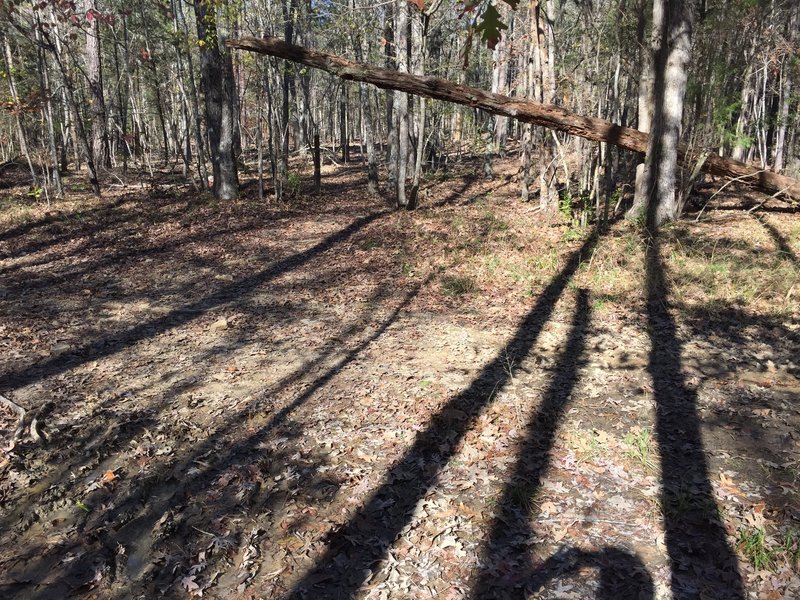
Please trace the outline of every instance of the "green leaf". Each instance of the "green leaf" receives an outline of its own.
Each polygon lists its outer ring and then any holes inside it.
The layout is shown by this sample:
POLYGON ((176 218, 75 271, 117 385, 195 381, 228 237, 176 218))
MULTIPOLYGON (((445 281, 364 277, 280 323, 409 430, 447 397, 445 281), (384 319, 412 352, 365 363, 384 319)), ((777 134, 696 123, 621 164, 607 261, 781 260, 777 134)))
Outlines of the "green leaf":
POLYGON ((501 31, 509 28, 506 24, 502 22, 500 14, 494 5, 490 4, 482 13, 480 22, 476 25, 476 29, 481 32, 481 37, 486 43, 488 48, 494 49, 501 38, 501 31))

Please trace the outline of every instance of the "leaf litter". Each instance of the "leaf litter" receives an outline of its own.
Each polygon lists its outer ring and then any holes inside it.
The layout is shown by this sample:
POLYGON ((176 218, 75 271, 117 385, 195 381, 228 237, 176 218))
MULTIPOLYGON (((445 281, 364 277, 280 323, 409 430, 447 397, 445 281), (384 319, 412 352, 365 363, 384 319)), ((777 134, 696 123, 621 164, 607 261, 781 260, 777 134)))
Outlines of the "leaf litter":
MULTIPOLYGON (((490 572, 500 588, 542 598, 585 598, 597 593, 606 550, 613 547, 637 558, 658 599, 699 580, 724 581, 732 572, 672 573, 664 522, 686 523, 681 539, 702 548, 704 533, 690 522, 699 497, 692 479, 674 485, 665 504, 660 436, 682 434, 657 431, 643 286, 645 265, 637 232, 615 224, 569 283, 529 353, 514 357, 507 346, 521 320, 581 241, 564 242, 565 225, 550 226, 515 200, 511 182, 479 182, 462 173, 428 184, 425 206, 414 214, 394 213, 354 191, 341 191, 288 208, 266 207, 249 198, 221 206, 189 192, 121 196, 59 207, 24 226, 8 222, 0 239, 3 394, 41 417, 47 441, 22 440, 3 458, 0 491, 2 536, 0 593, 5 597, 282 597, 306 588, 309 598, 333 594, 331 574, 307 577, 326 555, 338 531, 387 523, 394 506, 425 472, 435 481, 403 516, 403 527, 359 580, 358 598, 470 598, 478 572, 490 572), (528 426, 561 371, 577 294, 587 288, 593 300, 583 354, 573 359, 574 378, 551 444, 528 426), (478 413, 447 406, 450 399, 468 390, 494 357, 501 357, 495 389, 485 390, 478 413), (525 447, 542 463, 540 480, 512 478, 525 447), (439 448, 408 456, 433 419, 448 425, 435 434, 439 448), (444 273, 470 280, 455 292, 440 285, 444 273), (518 530, 497 528, 499 518, 526 525, 518 530), (546 574, 536 590, 525 568, 546 574), (379 489, 392 490, 376 504, 368 504, 379 489)), ((763 249, 774 245, 760 223, 724 206, 732 197, 720 196, 721 207, 706 224, 681 223, 667 234, 666 264, 686 386, 695 395, 713 499, 748 595, 763 599, 800 594, 798 487, 798 305, 793 290, 800 267, 788 257, 746 251, 752 239, 763 249), (707 275, 721 270, 702 249, 715 238, 714 261, 737 260, 781 274, 781 281, 751 280, 745 271, 731 273, 731 283, 707 275)), ((799 231, 791 215, 769 214, 769 222, 798 250, 799 231)), ((326 178, 331 189, 364 179, 355 169, 341 168, 326 178)), ((3 445, 15 433, 15 414, 2 412, 3 445)), ((343 574, 354 559, 345 547, 332 560, 343 574)))

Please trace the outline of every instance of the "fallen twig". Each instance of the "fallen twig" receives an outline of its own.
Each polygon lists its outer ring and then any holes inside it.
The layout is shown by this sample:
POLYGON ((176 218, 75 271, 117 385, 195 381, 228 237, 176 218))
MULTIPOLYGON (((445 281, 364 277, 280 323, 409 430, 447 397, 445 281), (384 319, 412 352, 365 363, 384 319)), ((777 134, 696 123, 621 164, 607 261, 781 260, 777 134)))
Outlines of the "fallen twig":
POLYGON ((756 210, 764 206, 770 199, 774 199, 779 195, 785 192, 785 188, 784 190, 780 190, 767 198, 760 203, 748 209, 747 213, 750 214, 756 210))
POLYGON ((18 415, 18 424, 13 436, 5 450, 7 452, 11 451, 16 446, 16 442, 21 438, 25 428, 25 421, 27 414, 27 410, 15 402, 0 394, 0 404, 1 404, 18 415))

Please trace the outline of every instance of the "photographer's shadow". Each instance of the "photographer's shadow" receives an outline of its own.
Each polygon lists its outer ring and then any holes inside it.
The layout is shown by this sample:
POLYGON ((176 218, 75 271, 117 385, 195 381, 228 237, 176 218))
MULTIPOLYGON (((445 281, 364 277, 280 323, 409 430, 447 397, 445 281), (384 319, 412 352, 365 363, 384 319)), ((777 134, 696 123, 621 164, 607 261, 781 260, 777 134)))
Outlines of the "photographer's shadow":
POLYGON ((596 551, 587 551, 572 547, 564 547, 550 557, 532 573, 526 585, 526 592, 534 597, 538 597, 547 584, 558 578, 575 576, 582 570, 588 568, 598 570, 598 582, 594 596, 595 600, 650 600, 654 598, 654 584, 651 576, 641 559, 624 548, 614 547, 605 547, 596 551))

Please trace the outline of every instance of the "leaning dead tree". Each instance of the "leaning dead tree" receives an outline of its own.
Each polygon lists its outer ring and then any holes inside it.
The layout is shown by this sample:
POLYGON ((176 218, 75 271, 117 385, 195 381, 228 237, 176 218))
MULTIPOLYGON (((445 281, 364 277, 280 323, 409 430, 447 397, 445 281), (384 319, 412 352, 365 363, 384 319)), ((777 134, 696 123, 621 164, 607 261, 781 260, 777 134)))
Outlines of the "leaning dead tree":
MULTIPOLYGON (((369 83, 381 88, 399 91, 477 108, 492 114, 511 117, 521 121, 564 132, 595 141, 604 142, 639 153, 646 153, 649 134, 598 118, 581 116, 556 106, 543 104, 530 100, 509 97, 434 77, 414 75, 352 61, 332 54, 317 51, 286 43, 274 37, 255 38, 247 37, 226 42, 229 47, 261 53, 281 58, 326 71, 343 79, 369 83)), ((765 169, 681 145, 679 151, 681 163, 689 169, 699 168, 713 175, 731 178, 770 194, 800 199, 800 181, 765 169)))

